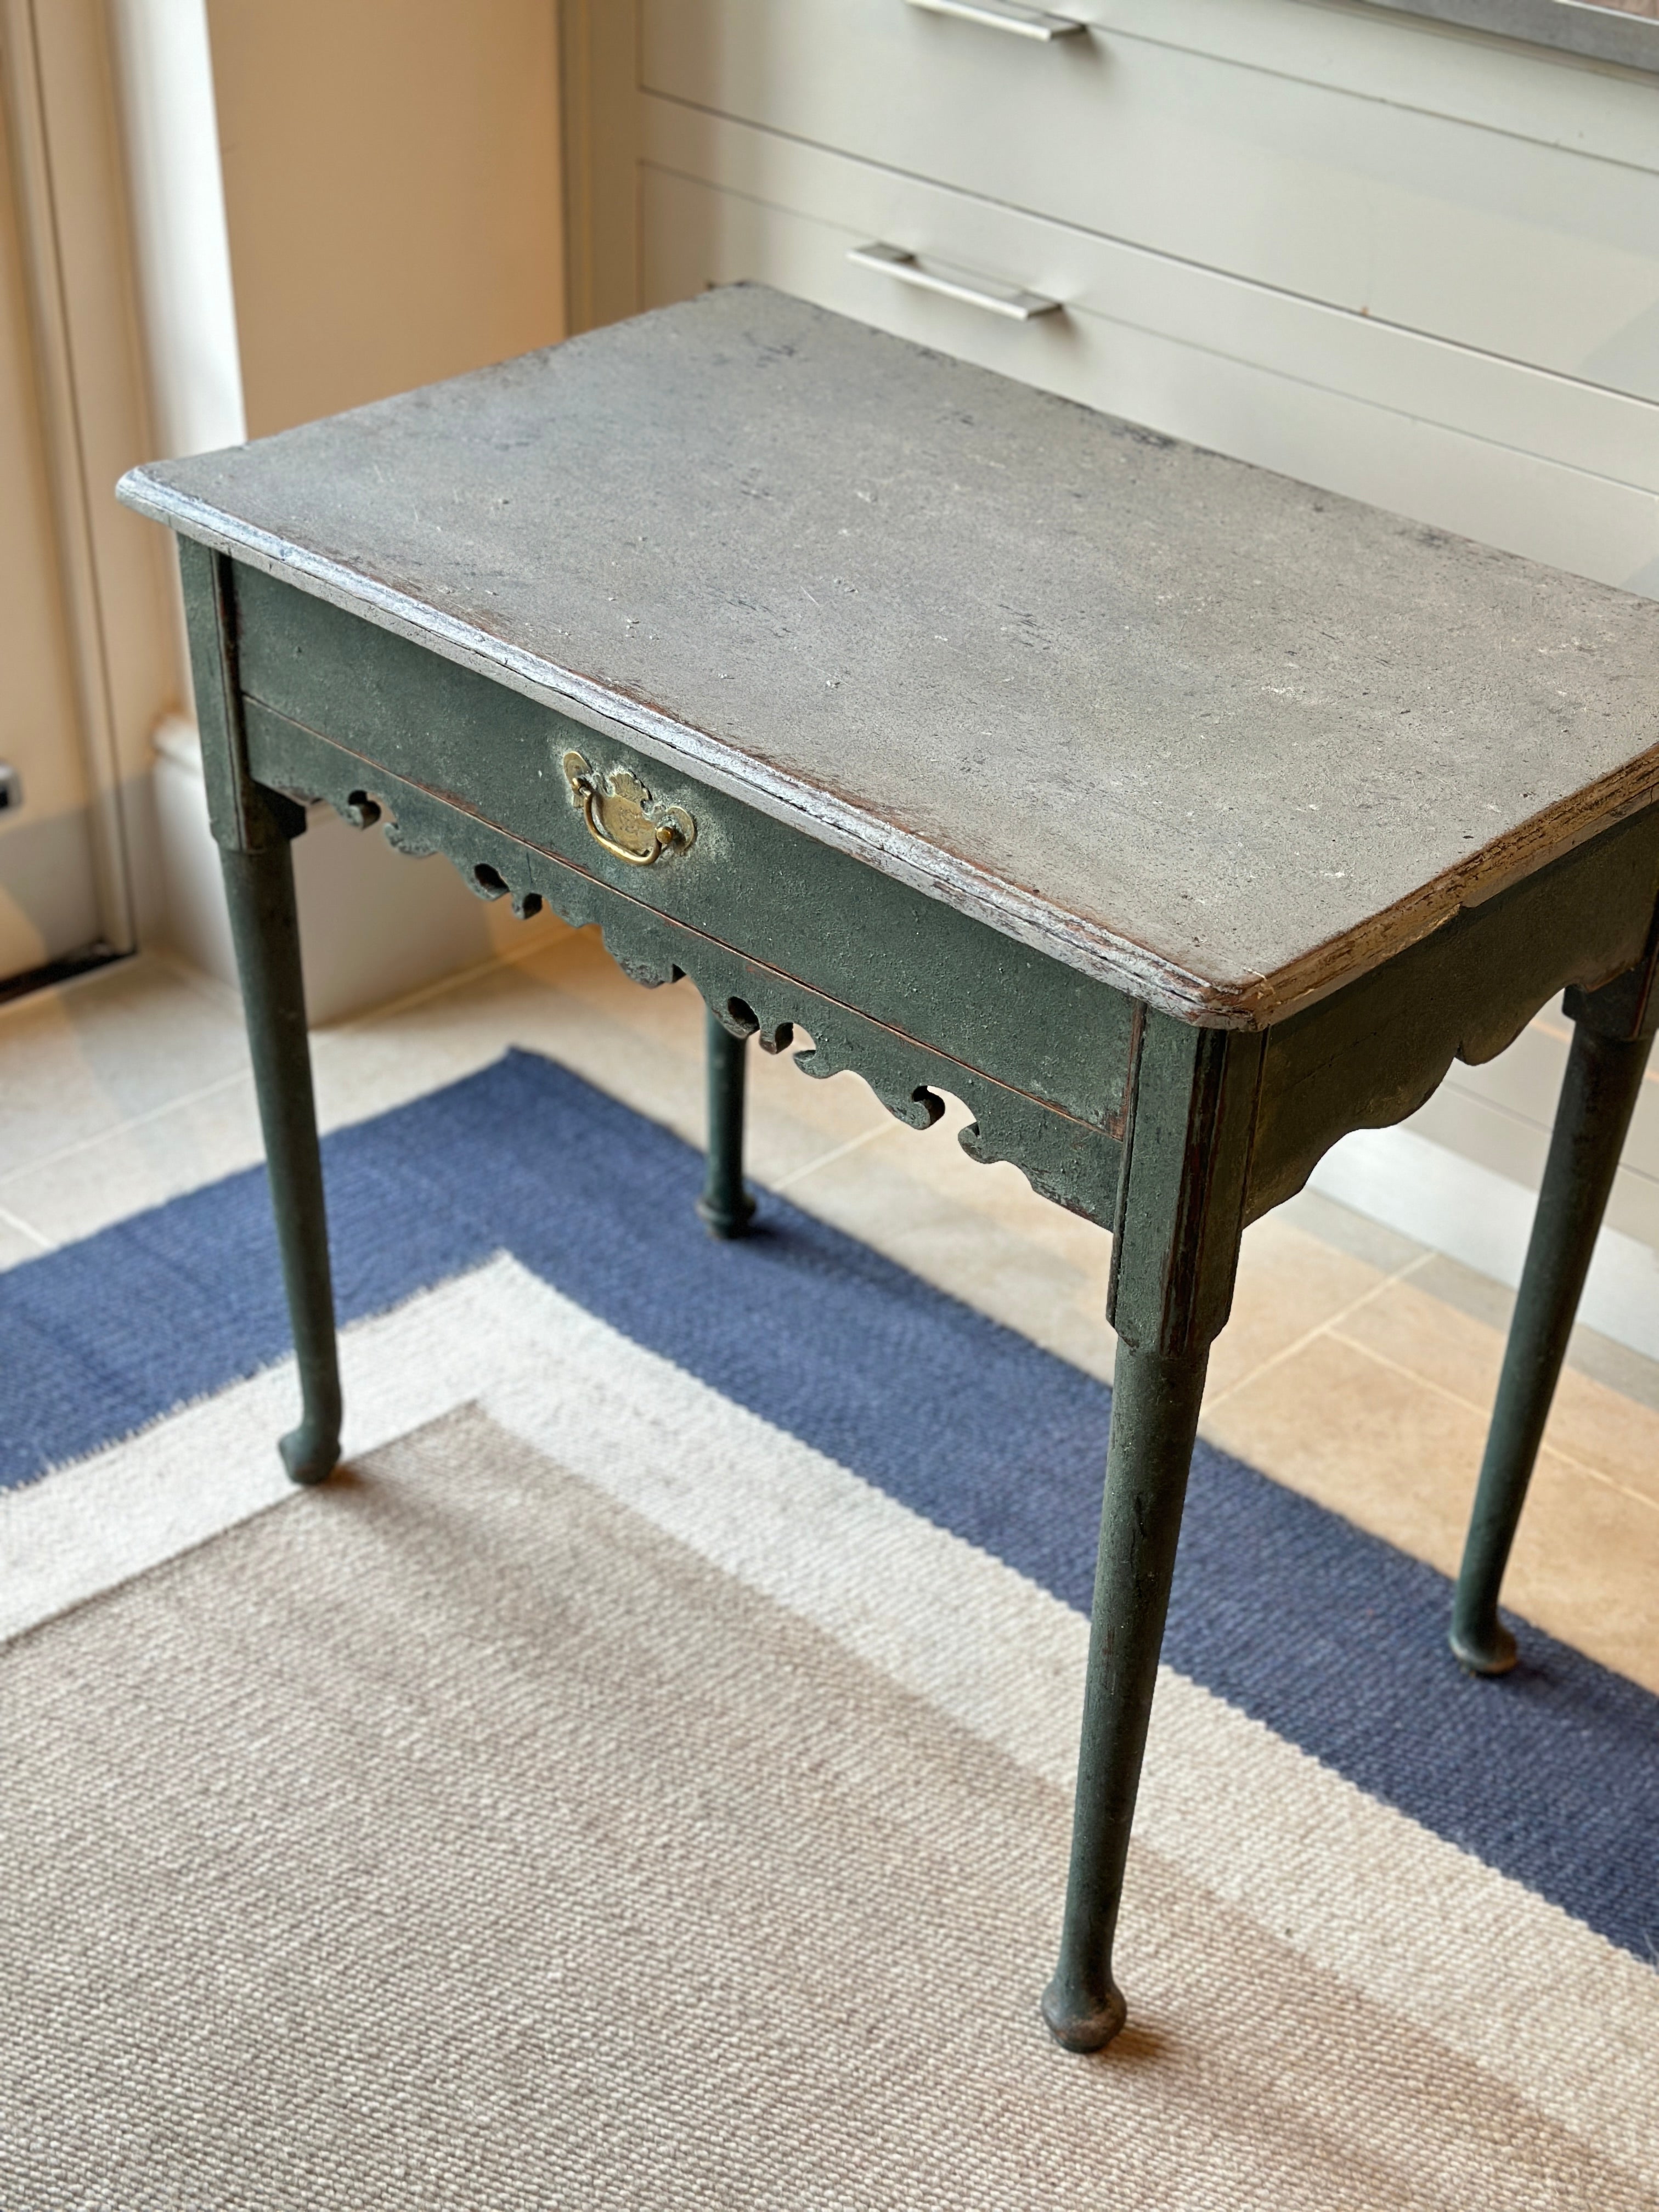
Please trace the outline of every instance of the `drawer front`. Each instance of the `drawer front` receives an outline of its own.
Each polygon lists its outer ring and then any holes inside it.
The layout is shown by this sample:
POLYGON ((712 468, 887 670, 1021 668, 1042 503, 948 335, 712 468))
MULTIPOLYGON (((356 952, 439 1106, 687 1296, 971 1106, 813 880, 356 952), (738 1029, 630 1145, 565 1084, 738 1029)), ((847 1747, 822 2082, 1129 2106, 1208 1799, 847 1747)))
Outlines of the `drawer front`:
POLYGON ((896 333, 1160 430, 1549 563, 1628 588, 1659 594, 1659 413, 1645 404, 1286 297, 769 133, 647 98, 641 195, 646 305, 662 305, 719 283, 759 279, 896 333), (848 262, 848 250, 875 237, 1067 301, 1066 313, 1022 323, 907 287, 883 270, 848 262))
MULTIPOLYGON (((1135 1011, 1118 993, 613 738, 256 570, 236 569, 240 670, 255 777, 337 803, 360 790, 396 823, 401 805, 379 772, 472 817, 559 867, 557 878, 501 866, 487 837, 475 859, 442 845, 485 896, 532 886, 572 921, 599 919, 582 886, 594 884, 839 1001, 888 1030, 1109 1135, 1120 1127, 1135 1011), (613 856, 597 839, 561 765, 572 750, 609 779, 626 772, 647 786, 658 809, 676 808, 690 824, 690 843, 645 866, 613 856), (308 789, 295 780, 307 732, 352 756, 350 790, 308 789)), ((599 804, 594 819, 629 845, 635 836, 599 804)))
POLYGON ((1514 86, 1492 114, 1448 112, 1443 78, 1464 44, 1416 25, 1273 1, 1225 10, 1237 19, 1224 43, 1213 11, 1162 0, 1159 9, 1086 0, 1066 11, 1093 20, 1091 33, 1045 45, 923 11, 901 0, 644 0, 641 78, 646 91, 1292 294, 1632 394, 1659 400, 1659 81, 1632 87, 1539 57, 1517 74, 1513 56, 1493 64, 1514 86), (1386 94, 1366 67, 1382 40, 1394 64, 1386 94), (1249 29, 1262 32, 1261 64, 1243 53, 1249 29), (1608 112, 1604 151, 1596 134, 1599 93, 1608 112), (1553 124, 1539 94, 1548 85, 1557 94, 1553 124))

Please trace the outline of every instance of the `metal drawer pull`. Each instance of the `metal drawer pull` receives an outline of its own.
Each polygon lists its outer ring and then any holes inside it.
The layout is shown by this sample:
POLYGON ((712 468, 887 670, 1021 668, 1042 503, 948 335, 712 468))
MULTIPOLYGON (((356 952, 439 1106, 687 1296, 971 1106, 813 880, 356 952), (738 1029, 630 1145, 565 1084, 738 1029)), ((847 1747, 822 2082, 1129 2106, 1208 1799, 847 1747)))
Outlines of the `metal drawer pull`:
POLYGON ((1046 42, 1085 32, 1088 27, 1080 21, 1018 3, 1018 0, 908 0, 908 4, 930 12, 958 18, 1020 36, 1046 42))
POLYGON ((579 752, 570 750, 562 755, 562 767, 574 801, 581 806, 587 831, 608 854, 631 866, 650 866, 669 851, 688 849, 696 837, 695 820, 684 808, 654 802, 648 789, 628 770, 618 769, 602 777, 579 752))
POLYGON ((1054 299, 988 281, 951 276, 921 264, 912 252, 883 243, 876 242, 848 250, 848 259, 860 266, 878 270, 903 283, 1024 323, 1057 311, 1061 303, 1054 299))

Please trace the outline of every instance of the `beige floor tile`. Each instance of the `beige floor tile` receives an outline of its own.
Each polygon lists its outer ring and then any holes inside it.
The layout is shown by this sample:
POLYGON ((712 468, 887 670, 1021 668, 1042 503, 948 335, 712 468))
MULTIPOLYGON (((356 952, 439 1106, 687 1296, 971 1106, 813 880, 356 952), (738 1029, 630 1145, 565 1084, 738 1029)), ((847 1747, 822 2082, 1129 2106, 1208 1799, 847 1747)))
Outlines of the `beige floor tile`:
MULTIPOLYGON (((1486 1430, 1485 1411, 1328 1332, 1247 1383, 1206 1416, 1205 1434, 1243 1461, 1451 1576, 1457 1570, 1486 1430)), ((1547 1449, 1540 1458, 1504 1595, 1519 1613, 1594 1657, 1659 1692, 1659 1510, 1547 1449)))
POLYGON ((246 1073, 56 1156, 0 1188, 0 1201, 29 1230, 53 1246, 85 1237, 117 1221, 253 1164, 264 1156, 251 1075, 246 1073))
MULTIPOLYGON (((1514 1291, 1446 1255, 1416 1246, 1420 1264, 1398 1272, 1408 1273, 1414 1291, 1484 1326, 1498 1341, 1507 1336, 1515 1301, 1514 1291)), ((1659 1363, 1589 1328, 1577 1325, 1570 1334, 1566 1367, 1597 1382, 1616 1397, 1628 1399, 1659 1413, 1659 1363)), ((1327 1224, 1316 1226, 1316 1234, 1331 1235, 1328 1217, 1346 1215, 1346 1222, 1366 1228, 1362 1218, 1326 1202, 1327 1224)), ((1343 1227, 1336 1226, 1333 1241, 1342 1242, 1343 1227)))
POLYGON ((1395 1275, 1414 1270, 1417 1262, 1431 1267, 1438 1257, 1431 1249, 1311 1189, 1305 1188, 1273 1210, 1267 1220, 1297 1227, 1321 1243, 1361 1260, 1383 1275, 1395 1275))
POLYGON ((1322 1241, 1291 1221, 1271 1214, 1246 1231, 1231 1318, 1212 1350, 1206 1404, 1213 1404, 1314 1331, 1379 1291, 1389 1278, 1382 1268, 1322 1241))
POLYGON ((1322 1334, 1206 1410, 1203 1431, 1212 1440, 1250 1464, 1447 1572, 1455 1571, 1486 1427, 1483 1417, 1472 1407, 1332 1334, 1322 1334))
MULTIPOLYGON (((1338 1325, 1338 1334, 1464 1401, 1485 1422, 1494 1400, 1504 1347, 1502 1333, 1452 1309, 1407 1281, 1389 1285, 1338 1325)), ((1579 1462, 1643 1497, 1659 1510, 1659 1413, 1568 1367, 1559 1384, 1547 1435, 1547 1442, 1565 1457, 1579 1462)))
POLYGON ((494 963, 435 990, 354 1022, 313 1033, 313 1056, 320 1121, 328 1129, 387 1111, 426 1091, 474 1073, 514 1044, 551 1051, 558 1031, 555 995, 515 963, 494 963))
POLYGON ((1560 1377, 1546 1443, 1569 1459, 1588 1467, 1641 1498, 1659 1512, 1659 1413, 1569 1369, 1560 1377))
MULTIPOLYGON (((556 958, 494 964, 364 1019, 314 1033, 313 1054, 320 1121, 325 1131, 382 1112, 486 1066, 513 1045, 547 1054, 697 1145, 704 1139, 702 1006, 689 984, 652 993, 627 981, 589 933, 567 938, 556 958)), ((254 1163, 262 1152, 238 1008, 229 994, 195 993, 159 963, 139 992, 102 993, 73 1007, 82 1067, 121 1060, 137 1008, 155 1030, 177 1042, 183 1065, 191 1066, 198 1000, 228 1043, 215 1058, 192 1064, 233 1070, 156 1104, 152 1087, 128 1086, 141 1107, 124 1115, 116 1085, 105 1126, 68 1121, 83 1131, 0 1178, 0 1214, 15 1217, 16 1243, 0 1234, 0 1267, 46 1244, 64 1243, 254 1163)), ((774 1183, 872 1129, 893 1126, 864 1085, 848 1074, 819 1084, 757 1052, 752 1055, 750 1158, 758 1179, 774 1183)), ((9 1060, 16 1126, 51 1121, 37 1103, 62 1075, 64 1026, 52 1013, 53 994, 28 1003, 41 1015, 27 1033, 32 1054, 9 1060)))
MULTIPOLYGON (((595 931, 588 931, 531 963, 534 974, 556 988, 581 1014, 568 1017, 572 1052, 558 1055, 587 1078, 696 1144, 703 1139, 703 1007, 691 983, 645 990, 624 978, 605 952, 595 931)), ((830 1150, 895 1125, 862 1081, 850 1073, 817 1080, 796 1066, 792 1054, 808 1041, 803 1035, 787 1051, 774 1056, 751 1048, 749 1056, 748 1161, 756 1177, 773 1188, 830 1150)))
MULTIPOLYGON (((859 1077, 848 1072, 822 1081, 802 1073, 787 1053, 773 1057, 750 1050, 747 1161, 751 1178, 1085 1368, 1109 1377, 1111 1340, 1103 1319, 1109 1240, 1100 1231, 1036 1197, 1017 1169, 972 1162, 955 1139, 967 1111, 952 1099, 939 1126, 921 1133, 893 1120, 859 1077)), ((560 998, 559 1030, 542 1048, 695 1144, 703 1137, 702 1004, 689 984, 647 993, 623 980, 598 945, 584 941, 532 963, 560 998)))
POLYGON ((1410 1280, 1387 1285, 1338 1325, 1338 1333, 1369 1352, 1434 1384, 1480 1411, 1489 1408, 1495 1391, 1503 1350, 1502 1334, 1419 1291, 1410 1280))
MULTIPOLYGON (((750 1052, 747 1166, 757 1183, 775 1190, 1083 1365, 1110 1376, 1110 1339, 1103 1320, 1110 1243, 1103 1232, 1037 1198, 1016 1169, 972 1163, 954 1139, 967 1115, 956 1101, 937 1130, 917 1133, 893 1120, 854 1073, 817 1080, 800 1071, 788 1055, 750 1052)), ((361 1118, 485 1064, 510 1044, 544 1052, 695 1145, 704 1141, 703 1012, 691 985, 644 990, 622 976, 592 931, 568 937, 509 968, 495 969, 363 1021, 319 1033, 314 1042, 320 1113, 326 1127, 361 1118)))
POLYGON ((233 999, 154 956, 142 956, 0 1008, 0 1182, 9 1185, 39 1163, 234 1074, 247 1064, 240 1018, 233 999))
MULTIPOLYGON (((223 1055, 234 1072, 149 1110, 130 1115, 0 1180, 0 1206, 49 1243, 65 1242, 255 1163, 263 1154, 238 1003, 210 983, 199 994, 234 1046, 223 1055)), ((568 1010, 548 982, 509 963, 494 963, 362 1020, 313 1033, 313 1058, 320 1122, 325 1131, 385 1110, 488 1064, 514 1042, 567 1056, 568 1010)), ((89 1060, 119 1055, 132 1010, 128 995, 104 994, 76 1008, 89 1060)), ((164 1030, 174 1018, 176 981, 165 967, 139 1000, 164 1030)), ((20 1078, 20 1088, 51 1082, 45 1055, 20 1078)), ((617 1051, 617 1039, 591 1039, 595 1059, 617 1051)))
POLYGON ((1559 1457, 1547 1446, 1540 1456, 1506 1581, 1504 1601, 1524 1618, 1659 1694, 1659 1507, 1559 1457))

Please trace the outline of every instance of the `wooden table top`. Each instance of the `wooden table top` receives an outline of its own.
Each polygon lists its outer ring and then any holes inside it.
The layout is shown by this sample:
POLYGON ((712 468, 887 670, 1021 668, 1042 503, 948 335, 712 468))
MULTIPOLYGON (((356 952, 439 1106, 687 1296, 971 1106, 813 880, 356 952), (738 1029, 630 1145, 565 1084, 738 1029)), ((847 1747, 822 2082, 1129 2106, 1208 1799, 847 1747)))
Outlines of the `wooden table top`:
POLYGON ((120 495, 140 511, 568 712, 1185 1019, 1255 1028, 1322 994, 1659 794, 1659 604, 1548 569, 1116 421, 756 286, 731 288, 499 366, 236 449, 134 471, 120 495))

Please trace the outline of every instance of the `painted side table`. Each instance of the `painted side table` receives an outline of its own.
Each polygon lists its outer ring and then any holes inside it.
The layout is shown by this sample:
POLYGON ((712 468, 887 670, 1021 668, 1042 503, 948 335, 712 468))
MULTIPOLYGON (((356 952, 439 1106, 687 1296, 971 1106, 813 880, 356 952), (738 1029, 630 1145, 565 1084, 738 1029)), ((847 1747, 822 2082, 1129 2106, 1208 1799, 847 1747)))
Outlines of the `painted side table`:
POLYGON ((1209 1346, 1227 1319, 1243 1227, 1292 1194, 1344 1132, 1399 1121, 1429 1097, 1453 1060, 1492 1056, 1564 986, 1577 1032, 1457 1597, 1452 1644, 1466 1666, 1496 1673, 1514 1657, 1497 1591, 1651 1036, 1659 859, 1659 605, 1554 573, 1085 410, 760 289, 736 287, 489 370, 233 451, 134 471, 121 495, 179 533, 212 823, 223 854, 303 1395, 302 1419, 281 1448, 296 1481, 320 1481, 337 1462, 340 1414, 331 1285, 288 844, 318 798, 413 854, 446 853, 482 895, 600 925, 614 957, 643 983, 690 975, 709 1008, 713 1140, 704 1216, 719 1233, 740 1231, 743 1040, 779 1050, 802 1028, 808 1073, 856 1068, 903 1121, 926 1127, 950 1091, 973 1113, 963 1144, 1114 1232, 1109 1316, 1119 1339, 1068 1899, 1045 2016, 1061 2043, 1097 2048, 1124 2018, 1109 1962, 1125 1856, 1209 1346))

